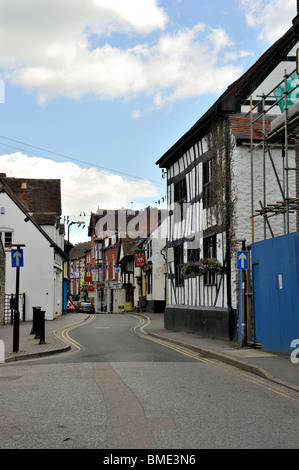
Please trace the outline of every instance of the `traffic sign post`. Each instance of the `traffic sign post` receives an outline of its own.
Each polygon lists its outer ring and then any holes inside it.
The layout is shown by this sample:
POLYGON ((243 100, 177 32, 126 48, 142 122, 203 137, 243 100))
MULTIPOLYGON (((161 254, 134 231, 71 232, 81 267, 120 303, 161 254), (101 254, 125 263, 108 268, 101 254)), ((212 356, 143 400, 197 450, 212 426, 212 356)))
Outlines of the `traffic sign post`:
POLYGON ((72 301, 69 299, 67 299, 66 310, 69 311, 67 310, 72 310, 76 311, 76 308, 72 301))
POLYGON ((13 352, 19 352, 19 320, 20 322, 19 313, 19 291, 20 271, 20 267, 24 267, 23 250, 20 248, 26 246, 19 244, 17 245, 11 245, 17 247, 17 249, 11 251, 12 267, 16 267, 16 284, 15 305, 14 314, 13 337, 13 352))
POLYGON ((22 267, 24 266, 23 251, 22 249, 18 248, 19 249, 11 250, 11 253, 12 267, 17 268, 22 267))
POLYGON ((237 269, 239 272, 239 332, 238 336, 242 347, 244 347, 247 343, 247 325, 245 297, 245 272, 249 267, 249 252, 245 248, 246 239, 232 239, 232 242, 242 242, 242 251, 237 251, 237 269))
POLYGON ((249 255, 248 251, 238 251, 237 254, 237 269, 240 270, 248 270, 248 263, 249 255))
POLYGON ((247 324, 246 320, 245 301, 245 270, 248 270, 248 263, 249 255, 248 251, 244 251, 244 243, 243 246, 243 251, 237 251, 237 268, 239 271, 240 284, 241 296, 241 344, 243 348, 246 344, 247 340, 247 324))

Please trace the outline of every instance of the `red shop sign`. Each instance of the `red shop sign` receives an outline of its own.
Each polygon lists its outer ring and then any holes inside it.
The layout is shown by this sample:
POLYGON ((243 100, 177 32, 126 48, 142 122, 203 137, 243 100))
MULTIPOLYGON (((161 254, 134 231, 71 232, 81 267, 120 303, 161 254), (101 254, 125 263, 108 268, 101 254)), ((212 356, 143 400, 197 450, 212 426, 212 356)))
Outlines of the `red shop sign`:
POLYGON ((144 252, 138 252, 140 253, 135 253, 135 267, 144 267, 145 265, 145 256, 144 252))

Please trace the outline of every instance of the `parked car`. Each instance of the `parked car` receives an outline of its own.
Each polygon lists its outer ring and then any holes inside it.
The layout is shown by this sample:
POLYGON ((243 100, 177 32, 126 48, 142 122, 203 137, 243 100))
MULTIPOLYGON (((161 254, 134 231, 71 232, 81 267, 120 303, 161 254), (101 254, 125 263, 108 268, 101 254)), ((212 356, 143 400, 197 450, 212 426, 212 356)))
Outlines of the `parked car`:
POLYGON ((93 303, 90 301, 82 301, 78 303, 77 308, 77 312, 81 312, 94 313, 95 311, 93 303))

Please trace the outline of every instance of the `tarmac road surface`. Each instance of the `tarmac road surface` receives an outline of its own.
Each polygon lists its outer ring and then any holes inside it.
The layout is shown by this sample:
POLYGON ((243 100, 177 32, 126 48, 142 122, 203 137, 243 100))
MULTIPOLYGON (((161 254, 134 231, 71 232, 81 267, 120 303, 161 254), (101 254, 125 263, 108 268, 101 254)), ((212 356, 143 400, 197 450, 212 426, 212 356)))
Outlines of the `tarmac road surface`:
POLYGON ((299 448, 298 431, 299 393, 214 359, 207 359, 177 346, 143 338, 136 316, 125 315, 97 315, 95 319, 71 331, 69 336, 74 346, 70 351, 51 357, 3 365, 0 370, 1 404, 0 411, 1 433, 0 448, 29 449, 96 449, 104 451, 111 449, 150 449, 185 450, 191 455, 193 449, 280 448, 299 448))

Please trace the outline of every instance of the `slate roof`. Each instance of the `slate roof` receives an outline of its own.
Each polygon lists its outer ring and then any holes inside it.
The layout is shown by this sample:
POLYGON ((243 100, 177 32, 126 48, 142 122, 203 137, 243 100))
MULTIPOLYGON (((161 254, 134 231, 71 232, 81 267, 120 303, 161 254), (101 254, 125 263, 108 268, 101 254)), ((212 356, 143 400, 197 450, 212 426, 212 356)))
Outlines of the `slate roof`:
POLYGON ((129 238, 131 237, 126 237, 121 240, 122 245, 123 249, 123 255, 124 257, 129 256, 134 254, 138 248, 140 244, 141 243, 147 239, 148 238, 136 237, 135 239, 129 238))
POLYGON ((70 259, 73 260, 84 257, 85 256, 85 252, 91 249, 91 243, 89 240, 88 242, 82 243, 81 243, 78 245, 71 248, 70 253, 70 259))
POLYGON ((55 225, 62 213, 61 206, 61 185, 59 179, 38 179, 18 178, 8 177, 1 175, 0 176, 4 184, 8 186, 18 200, 29 213, 33 213, 32 216, 39 225, 55 225))
POLYGON ((40 231, 45 238, 49 241, 50 245, 54 247, 55 251, 59 253, 66 259, 67 259, 66 255, 62 249, 57 245, 45 231, 42 227, 26 208, 25 204, 17 198, 15 194, 8 185, 5 181, 6 178, 0 175, 0 193, 4 192, 8 194, 8 195, 25 215, 27 219, 31 221, 34 226, 40 231))

